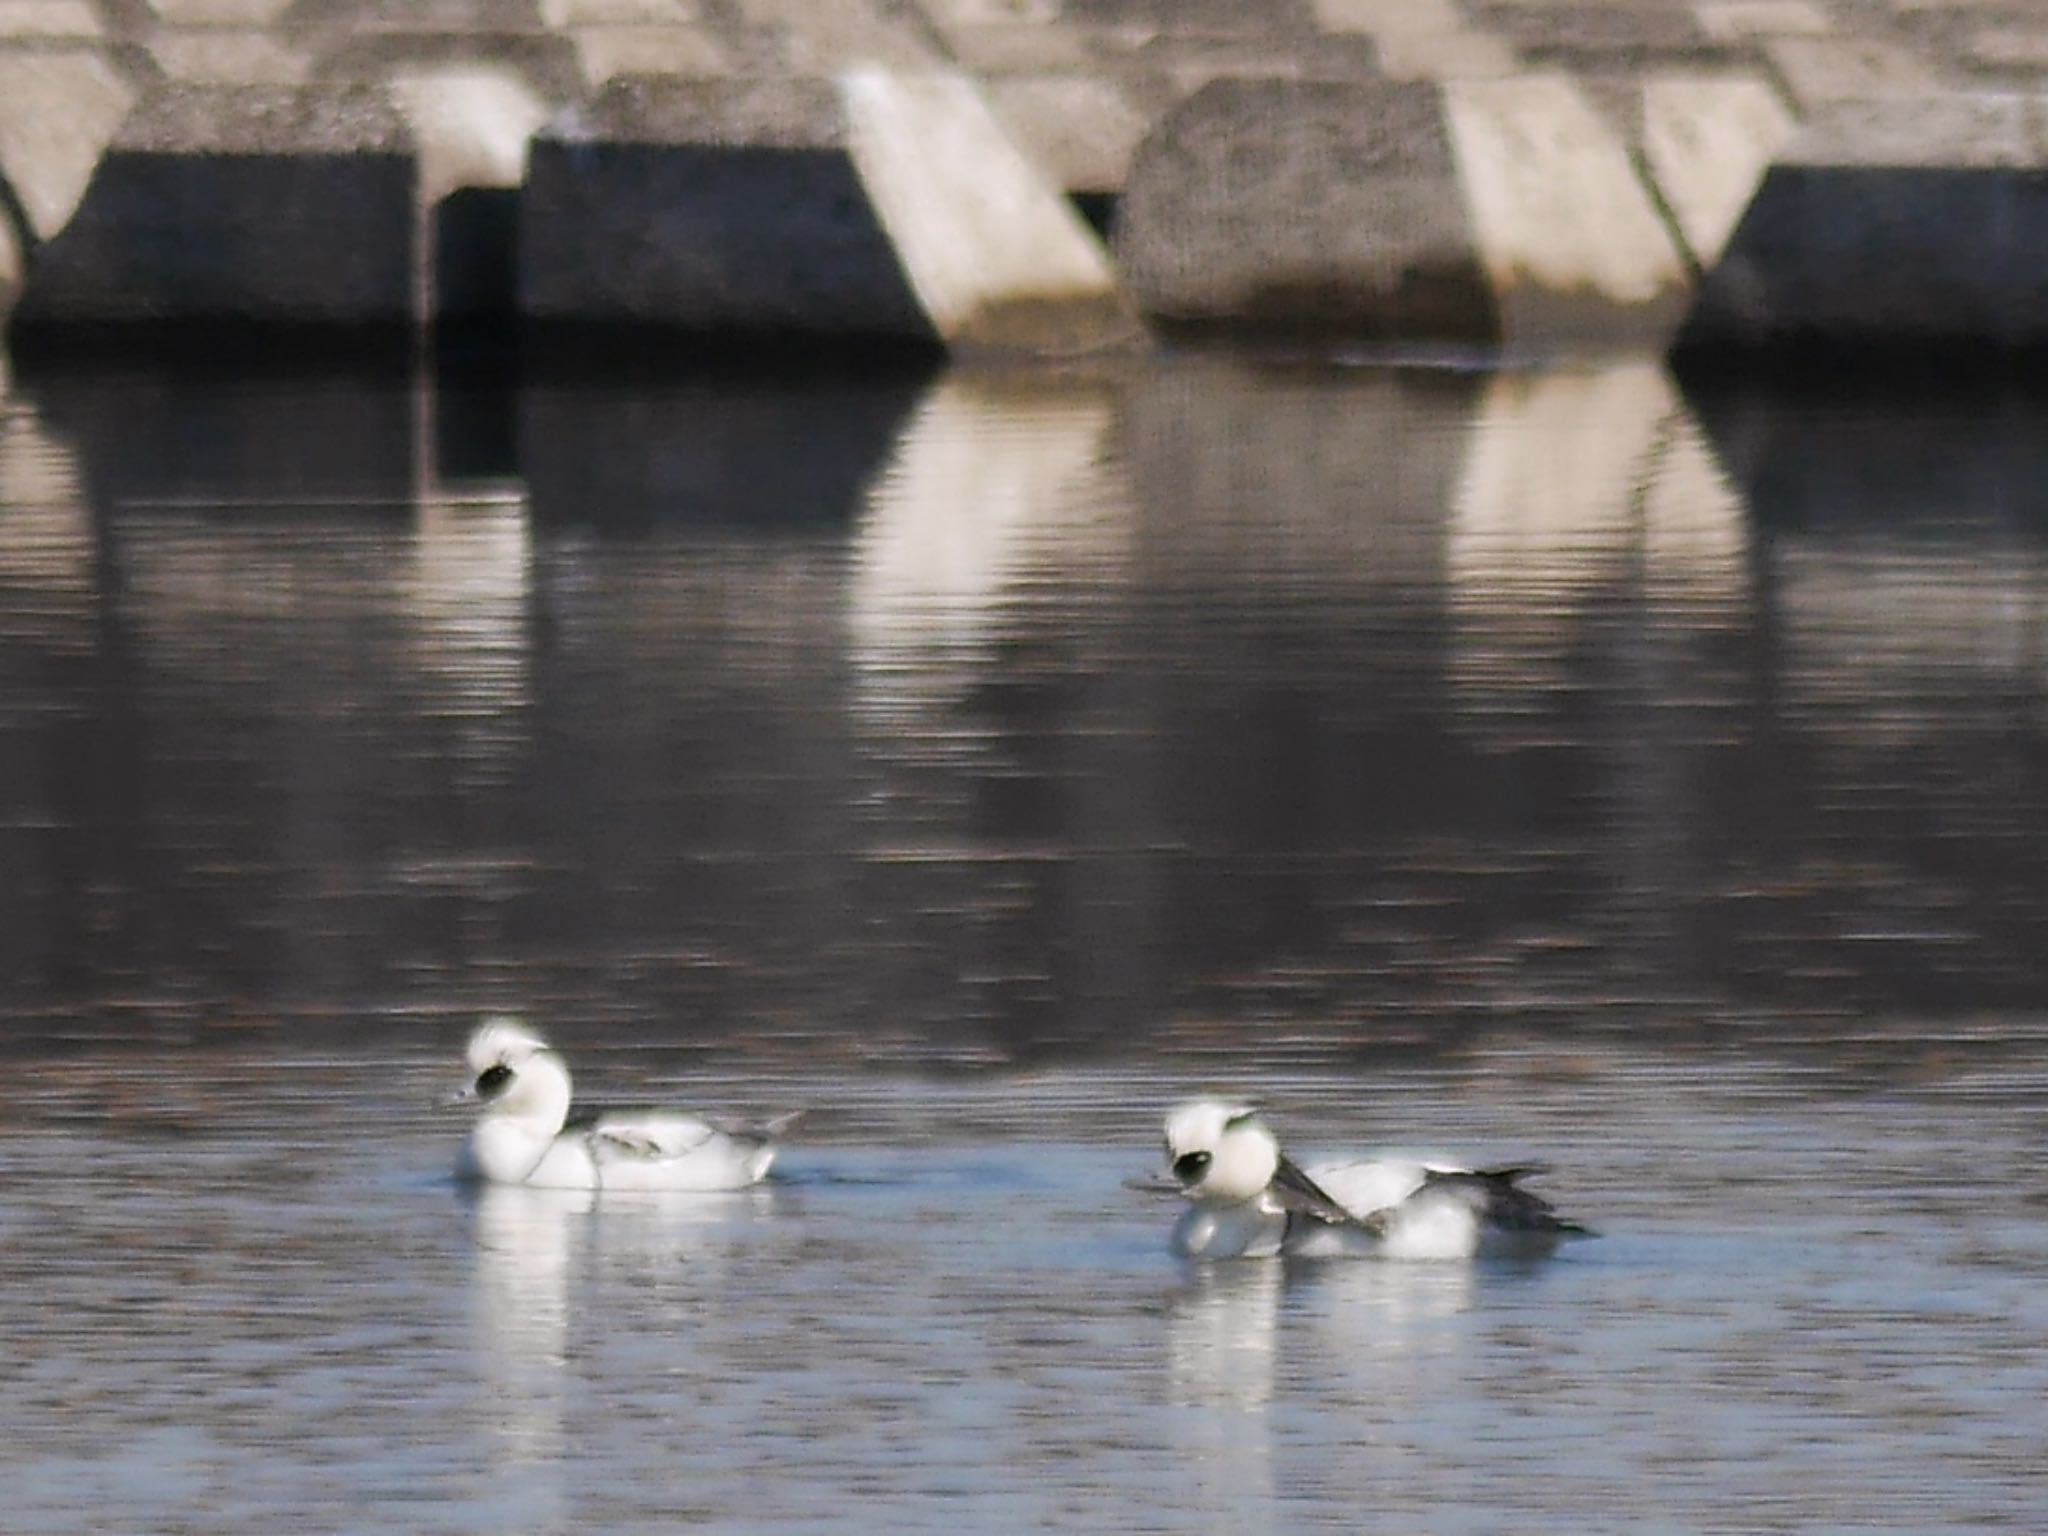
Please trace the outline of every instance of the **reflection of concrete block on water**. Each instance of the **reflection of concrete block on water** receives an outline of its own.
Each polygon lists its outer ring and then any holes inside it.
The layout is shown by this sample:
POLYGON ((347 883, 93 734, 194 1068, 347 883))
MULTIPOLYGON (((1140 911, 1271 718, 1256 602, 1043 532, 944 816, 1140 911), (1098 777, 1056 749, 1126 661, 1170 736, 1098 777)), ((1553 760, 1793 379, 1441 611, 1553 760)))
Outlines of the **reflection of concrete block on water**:
POLYGON ((1169 329, 1291 334, 1321 342, 1501 344, 1539 351, 1559 343, 1660 341, 1682 312, 1687 278, 1679 254, 1634 170, 1628 147, 1569 80, 1556 75, 1454 83, 1220 81, 1197 93, 1161 123, 1137 154, 1122 207, 1116 242, 1135 296, 1147 314, 1169 329))
POLYGON ((521 301, 527 320, 560 330, 658 327, 675 332, 752 332, 1049 351, 1099 345, 1129 330, 1106 260, 1072 210, 1007 141, 972 83, 952 75, 899 76, 868 69, 837 84, 823 79, 615 80, 589 108, 568 115, 535 144, 522 222, 521 301))
POLYGON ((537 522, 630 528, 697 524, 791 526, 850 518, 861 504, 866 487, 890 452, 901 423, 924 386, 922 379, 889 375, 814 379, 725 375, 632 381, 603 376, 527 386, 518 401, 518 462, 537 522))
POLYGON ((244 371, 209 377, 203 367, 187 372, 173 367, 139 371, 56 370, 32 379, 23 392, 37 405, 50 431, 72 447, 93 506, 102 510, 153 502, 272 507, 351 501, 399 509, 410 505, 415 491, 415 432, 412 394, 402 387, 375 387, 346 374, 320 379, 262 379, 244 371))
POLYGON ((399 327, 411 320, 415 161, 402 121, 383 91, 368 87, 244 88, 167 85, 152 91, 125 120, 95 169, 69 221, 35 253, 16 322, 23 329, 139 322, 168 325, 399 327))
POLYGON ((1702 287, 1681 344, 1706 349, 1806 343, 2036 347, 2048 339, 2048 262, 2048 96, 1987 94, 1973 97, 1883 99, 1843 103, 1820 111, 1772 166, 1702 287))

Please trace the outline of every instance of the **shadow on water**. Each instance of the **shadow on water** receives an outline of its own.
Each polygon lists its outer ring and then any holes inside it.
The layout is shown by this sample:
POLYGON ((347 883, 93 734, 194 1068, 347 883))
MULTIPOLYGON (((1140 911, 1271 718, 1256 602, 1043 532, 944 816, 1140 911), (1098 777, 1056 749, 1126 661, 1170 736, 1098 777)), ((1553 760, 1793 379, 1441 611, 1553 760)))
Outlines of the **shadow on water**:
POLYGON ((2048 1000, 2048 550, 2034 490, 2045 445, 2024 400, 1994 390, 1930 400, 1703 389, 1690 401, 1651 363, 1511 375, 1271 368, 1187 358, 1075 375, 697 376, 430 388, 399 380, 47 371, 0 401, 0 785, 6 1011, 72 1037, 145 1015, 201 1031, 274 1019, 351 1038, 491 1005, 523 1007, 596 1038, 750 1057, 959 1068, 1063 1058, 1204 1057, 1256 1030, 1276 1061, 1355 1063, 1432 1056, 1493 1038, 1765 1039, 1895 1064, 1984 1044, 1977 1022, 2048 1000))

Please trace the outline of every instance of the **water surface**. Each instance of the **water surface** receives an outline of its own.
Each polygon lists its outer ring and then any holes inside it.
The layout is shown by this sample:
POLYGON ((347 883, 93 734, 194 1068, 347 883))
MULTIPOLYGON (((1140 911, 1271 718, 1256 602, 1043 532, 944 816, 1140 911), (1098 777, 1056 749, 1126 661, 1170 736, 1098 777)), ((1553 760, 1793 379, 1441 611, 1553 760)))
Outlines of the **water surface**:
POLYGON ((1749 390, 1688 399, 1651 366, 1515 375, 1255 368, 1187 360, 1102 376, 539 383, 489 394, 342 380, 79 374, 18 382, 0 404, 0 1029, 16 1092, 0 1141, 1 1454, 10 1529, 957 1529, 1757 1530, 2031 1528, 2048 1496, 2034 1465, 2048 1419, 2048 1199, 2037 1171, 2048 1135, 2048 557, 2032 408, 2008 391, 1809 399, 1749 390), (1163 1106, 1205 1084, 1256 1096, 1303 1154, 1390 1142, 1553 1166, 1544 1190, 1604 1235, 1536 1268, 1253 1264, 1189 1271, 1163 1251, 1173 1211, 1121 1187, 1151 1164, 1163 1106), (462 1126, 427 1109, 481 1010, 514 1009, 551 1031, 591 1090, 809 1117, 768 1190, 695 1201, 459 1192, 445 1177, 462 1126))

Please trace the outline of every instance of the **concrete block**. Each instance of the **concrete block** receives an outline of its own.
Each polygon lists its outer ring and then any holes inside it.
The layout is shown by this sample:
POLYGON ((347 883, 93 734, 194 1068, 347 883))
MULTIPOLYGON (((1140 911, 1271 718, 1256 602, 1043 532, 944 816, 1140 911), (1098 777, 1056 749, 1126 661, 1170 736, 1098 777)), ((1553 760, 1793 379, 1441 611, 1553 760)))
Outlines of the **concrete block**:
POLYGON ((1213 85, 1165 119, 1140 149, 1123 202, 1116 241, 1129 284, 1146 312, 1168 331, 1274 333, 1325 344, 1503 345, 1513 352, 1547 351, 1567 344, 1660 342, 1683 310, 1685 267, 1634 173, 1627 148, 1568 81, 1533 77, 1457 84, 1232 82, 1213 85))
POLYGON ((1664 341, 1677 328, 1689 298, 1690 277, 1680 253, 1636 173, 1628 147, 1571 82, 1561 77, 1526 76, 1508 80, 1454 83, 1444 88, 1450 133, 1470 213, 1475 242, 1500 311, 1502 339, 1511 352, 1535 352, 1664 341))
POLYGON ((412 317, 415 158, 402 121, 385 93, 370 88, 229 88, 172 84, 152 92, 126 119, 94 171, 72 219, 36 252, 15 321, 18 335, 33 329, 132 323, 255 327, 288 324, 370 327, 407 325, 412 317))
POLYGON ((1131 159, 1146 130, 1147 118, 1120 84, 1108 79, 1066 75, 1008 77, 987 82, 988 100, 1007 135, 1054 184, 1068 191, 1107 192, 1122 189, 1131 159))
POLYGON ((1812 344, 1851 347, 2037 348, 2048 340, 2048 197, 2048 96, 1990 95, 1846 103, 1816 115, 1770 169, 1717 264, 1707 273, 1680 342, 1690 352, 1812 344))
POLYGON ((108 60, 94 48, 15 49, 0 53, 0 172, 29 222, 29 234, 40 241, 53 237, 71 217, 100 157, 131 108, 135 92, 108 60))
POLYGON ((650 325, 695 332, 772 332, 987 347, 1059 349, 1096 344, 1121 318, 1112 273, 1079 218, 1007 142, 972 84, 957 76, 906 78, 868 70, 842 84, 802 79, 615 81, 589 109, 561 119, 535 143, 523 213, 520 290, 526 318, 548 328, 650 325))
POLYGON ((1139 330, 1099 242, 1059 191, 1008 140, 973 82, 955 74, 905 76, 874 69, 851 72, 840 81, 849 152, 922 306, 949 349, 1063 353, 1090 351, 1137 339, 1139 330))
POLYGON ((1642 86, 1642 148, 1645 163, 1666 207, 1670 210, 1694 264, 1703 269, 1714 266, 1774 156, 1794 135, 1798 127, 1780 98, 1760 79, 1738 76, 1653 78, 1642 86))
POLYGON ((796 79, 700 80, 614 80, 589 108, 567 114, 538 135, 532 147, 519 244, 521 313, 540 331, 654 327, 675 331, 803 334, 820 338, 881 337, 930 343, 936 339, 847 154, 838 92, 829 81, 796 79))
POLYGON ((517 188, 524 182, 530 141, 548 119, 550 109, 519 74, 482 64, 406 72, 389 81, 386 89, 405 120, 418 157, 420 198, 427 206, 464 187, 517 188))
POLYGON ((1330 344, 1444 341, 1483 345, 1498 337, 1498 314, 1482 268, 1455 163, 1441 92, 1425 84, 1218 81, 1161 119, 1136 153, 1119 214, 1114 246, 1129 289, 1145 314, 1169 334, 1275 336, 1330 344))

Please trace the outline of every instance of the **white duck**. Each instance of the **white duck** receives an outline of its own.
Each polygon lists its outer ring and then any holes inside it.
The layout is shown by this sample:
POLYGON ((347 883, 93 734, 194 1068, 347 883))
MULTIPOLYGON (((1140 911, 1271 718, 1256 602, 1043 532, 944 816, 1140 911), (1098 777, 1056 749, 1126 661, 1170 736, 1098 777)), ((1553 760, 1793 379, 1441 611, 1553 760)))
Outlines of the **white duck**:
POLYGON ((675 1110, 641 1109, 602 1112, 570 1120, 571 1078, 563 1059, 540 1037, 510 1018, 487 1019, 471 1036, 467 1049, 468 1082, 441 1102, 480 1105, 479 1117, 457 1161, 457 1176, 470 1180, 547 1188, 712 1191, 738 1189, 764 1178, 778 1150, 776 1139, 796 1115, 754 1124, 715 1120, 675 1110))
POLYGON ((1207 1097, 1177 1105, 1165 1119, 1166 1156, 1179 1192, 1190 1202, 1172 1234, 1175 1251, 1190 1257, 1217 1258, 1358 1253, 1406 1259, 1545 1256, 1568 1237, 1591 1236, 1589 1229, 1559 1217, 1547 1201, 1520 1187, 1518 1180, 1538 1170, 1528 1167, 1476 1170, 1406 1159, 1355 1160, 1302 1169, 1283 1154, 1275 1137, 1252 1106, 1207 1097))

